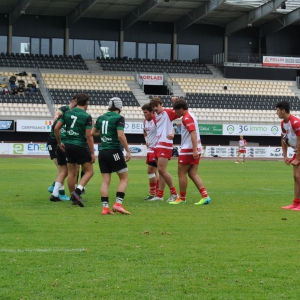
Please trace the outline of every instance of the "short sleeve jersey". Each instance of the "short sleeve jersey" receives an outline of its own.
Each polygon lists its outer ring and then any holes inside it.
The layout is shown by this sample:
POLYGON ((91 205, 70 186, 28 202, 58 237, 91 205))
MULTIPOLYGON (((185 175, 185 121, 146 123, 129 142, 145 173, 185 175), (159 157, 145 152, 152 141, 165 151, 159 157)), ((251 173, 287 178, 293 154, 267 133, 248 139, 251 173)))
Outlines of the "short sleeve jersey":
POLYGON ((241 139, 240 141, 239 139, 239 149, 242 150, 246 150, 246 140, 245 139, 241 139))
POLYGON ((295 150, 297 150, 298 143, 297 136, 300 136, 300 119, 293 115, 290 115, 289 119, 286 123, 284 120, 282 120, 281 125, 282 130, 282 134, 287 142, 289 146, 290 146, 295 150))
POLYGON ((172 121, 180 117, 178 117, 178 116, 173 109, 164 109, 160 114, 156 114, 156 123, 157 127, 156 142, 156 148, 163 148, 172 150, 173 148, 173 140, 171 140, 167 139, 167 135, 172 134, 173 130, 173 126, 172 121))
POLYGON ((156 119, 154 115, 151 120, 144 120, 144 131, 147 135, 148 141, 147 139, 148 149, 149 151, 149 148, 154 148, 156 144, 156 130, 157 132, 156 125, 156 119))
POLYGON ((80 108, 75 108, 68 111, 63 114, 59 120, 61 122, 66 125, 66 135, 65 144, 71 144, 86 148, 88 148, 86 137, 86 129, 92 129, 92 119, 90 115, 84 110, 80 108))
POLYGON ((181 131, 181 148, 180 155, 193 155, 193 148, 191 136, 190 132, 194 131, 196 132, 197 140, 197 149, 199 154, 203 153, 202 152, 202 148, 199 129, 198 123, 196 117, 191 112, 187 111, 182 118, 181 131))
POLYGON ((96 122, 93 127, 100 131, 100 138, 101 142, 100 144, 99 151, 103 150, 116 149, 120 149, 121 145, 120 141, 118 137, 118 132, 116 131, 120 130, 124 131, 125 121, 124 117, 115 112, 108 112, 98 117, 96 122))
MULTIPOLYGON (((58 120, 59 119, 55 120, 51 128, 51 133, 50 131, 49 137, 53 139, 56 139, 54 132, 55 125, 56 125, 58 120)), ((66 111, 70 110, 69 106, 67 105, 68 106, 63 106, 58 109, 63 115, 66 111)), ((60 132, 61 136, 61 139, 63 142, 66 136, 65 132, 65 128, 63 127, 60 132)))

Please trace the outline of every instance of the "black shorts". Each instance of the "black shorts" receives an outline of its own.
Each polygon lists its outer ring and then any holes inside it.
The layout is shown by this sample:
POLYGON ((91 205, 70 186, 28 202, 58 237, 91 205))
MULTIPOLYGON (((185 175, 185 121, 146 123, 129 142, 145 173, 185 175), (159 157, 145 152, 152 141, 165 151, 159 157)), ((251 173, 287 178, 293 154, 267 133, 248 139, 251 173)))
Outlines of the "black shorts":
POLYGON ((58 165, 65 165, 67 164, 66 157, 66 153, 62 151, 61 150, 59 146, 57 146, 57 152, 56 150, 57 157, 57 161, 58 165))
POLYGON ((57 158, 57 152, 56 154, 57 146, 58 144, 56 139, 52 139, 51 137, 48 137, 47 144, 48 149, 50 156, 51 160, 54 160, 52 159, 57 158))
POLYGON ((127 167, 124 156, 121 150, 120 149, 117 149, 113 150, 101 150, 99 151, 98 160, 100 171, 102 173, 108 173, 117 172, 127 167))
POLYGON ((88 148, 86 148, 79 146, 71 144, 65 144, 65 148, 66 158, 67 163, 76 163, 80 165, 85 164, 83 163, 91 162, 92 159, 90 151, 88 148))

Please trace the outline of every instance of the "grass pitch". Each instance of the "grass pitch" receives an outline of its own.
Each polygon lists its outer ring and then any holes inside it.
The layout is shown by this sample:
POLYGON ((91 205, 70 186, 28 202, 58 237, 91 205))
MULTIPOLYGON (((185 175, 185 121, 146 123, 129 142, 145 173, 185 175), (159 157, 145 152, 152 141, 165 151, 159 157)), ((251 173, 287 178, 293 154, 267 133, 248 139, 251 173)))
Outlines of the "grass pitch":
MULTIPOLYGON (((47 188, 55 180, 56 168, 50 159, 0 158, 1 172, 0 225, 1 239, 0 300, 27 299, 31 300, 74 299, 233 299, 300 299, 298 255, 300 244, 300 212, 280 210, 280 206, 291 204, 293 197, 293 185, 292 168, 279 161, 248 161, 243 165, 228 161, 202 159, 199 171, 212 200, 212 204, 198 207, 192 204, 200 199, 198 192, 190 180, 187 193, 187 205, 172 206, 165 202, 148 202, 141 199, 148 194, 148 181, 145 160, 132 160, 129 164, 130 181, 124 202, 125 208, 131 212, 130 216, 119 215, 102 216, 99 192, 101 181, 98 165, 94 165, 95 174, 87 187, 85 208, 74 207, 68 202, 50 203, 47 188)), ((177 161, 172 159, 168 168, 178 189, 177 161)), ((117 178, 114 174, 110 196, 110 208, 114 201, 117 178)), ((166 189, 165 200, 170 195, 166 189)))

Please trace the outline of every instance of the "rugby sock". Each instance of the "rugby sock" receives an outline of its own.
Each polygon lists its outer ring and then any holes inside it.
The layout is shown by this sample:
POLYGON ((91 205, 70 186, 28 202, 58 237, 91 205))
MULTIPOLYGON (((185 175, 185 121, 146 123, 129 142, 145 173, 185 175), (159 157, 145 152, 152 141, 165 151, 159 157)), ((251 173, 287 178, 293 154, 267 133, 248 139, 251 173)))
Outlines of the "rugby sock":
POLYGON ((104 207, 108 207, 106 208, 110 207, 108 206, 109 198, 107 197, 101 197, 102 206, 104 207))
POLYGON ((59 195, 65 195, 65 191, 64 186, 63 184, 59 189, 59 195))
POLYGON ((116 202, 120 204, 122 204, 123 198, 124 200, 125 193, 121 192, 117 192, 116 195, 116 202))
POLYGON ((59 182, 55 182, 55 183, 52 195, 55 195, 53 196, 58 197, 59 192, 59 188, 60 188, 62 184, 59 182))
POLYGON ((186 200, 186 192, 180 192, 180 199, 184 201, 186 200))
POLYGON ((156 184, 158 183, 149 183, 150 188, 149 191, 150 196, 151 195, 155 195, 156 193, 156 184))
POLYGON ((82 185, 78 185, 76 189, 75 188, 75 193, 79 195, 81 195, 82 189, 83 191, 83 186, 82 185))
POLYGON ((157 195, 156 193, 157 197, 162 198, 163 198, 164 194, 164 191, 162 190, 157 190, 157 195))
POLYGON ((170 193, 174 195, 177 195, 177 192, 175 187, 173 187, 170 189, 170 193))
POLYGON ((156 185, 156 194, 159 188, 159 180, 157 180, 156 185))
POLYGON ((202 198, 204 198, 208 197, 208 194, 205 188, 203 188, 199 190, 201 194, 202 198))

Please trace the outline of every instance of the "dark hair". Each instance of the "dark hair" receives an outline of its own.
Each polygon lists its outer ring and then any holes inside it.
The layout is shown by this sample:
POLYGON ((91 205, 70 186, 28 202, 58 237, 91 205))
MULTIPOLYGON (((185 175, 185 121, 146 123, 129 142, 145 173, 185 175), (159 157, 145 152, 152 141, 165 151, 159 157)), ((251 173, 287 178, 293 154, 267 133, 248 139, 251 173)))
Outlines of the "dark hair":
POLYGON ((153 97, 150 102, 151 107, 155 107, 159 105, 159 104, 162 105, 162 101, 161 98, 157 97, 153 97))
POLYGON ((153 110, 151 105, 149 104, 151 103, 146 103, 148 104, 144 104, 141 108, 142 110, 146 110, 150 112, 154 111, 153 110))
POLYGON ((288 101, 282 100, 284 101, 280 101, 276 104, 276 108, 279 108, 281 110, 285 110, 286 113, 290 113, 290 103, 288 101))
POLYGON ((188 105, 185 99, 184 98, 180 98, 176 100, 173 104, 173 109, 178 109, 183 108, 184 110, 188 110, 188 105))
POLYGON ((77 103, 78 106, 85 106, 89 99, 87 94, 83 93, 80 93, 76 95, 77 103))

